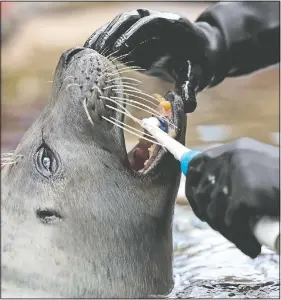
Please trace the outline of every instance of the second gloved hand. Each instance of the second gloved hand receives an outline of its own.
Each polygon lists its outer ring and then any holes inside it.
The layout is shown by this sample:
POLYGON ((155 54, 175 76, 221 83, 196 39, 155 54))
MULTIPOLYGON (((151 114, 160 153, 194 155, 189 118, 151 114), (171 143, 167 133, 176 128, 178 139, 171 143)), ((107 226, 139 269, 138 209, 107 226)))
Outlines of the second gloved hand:
POLYGON ((218 231, 226 238, 233 243, 243 252, 247 255, 253 258, 260 254, 261 246, 256 239, 252 232, 251 223, 254 217, 263 216, 280 216, 279 156, 279 148, 247 138, 243 138, 209 150, 200 154, 191 160, 186 177, 186 195, 194 212, 202 221, 206 221, 213 229, 218 231))
POLYGON ((113 21, 105 25, 94 33, 84 45, 106 55, 115 52, 114 56, 120 56, 120 60, 130 65, 136 65, 146 70, 148 74, 159 77, 176 83, 176 90, 183 98, 186 113, 194 111, 197 105, 196 98, 197 92, 210 85, 215 76, 216 70, 222 68, 226 63, 224 58, 226 50, 224 41, 219 29, 205 22, 191 22, 187 19, 172 13, 163 13, 142 9, 138 9, 118 15, 113 21), (191 63, 191 68, 189 68, 189 60, 191 63))

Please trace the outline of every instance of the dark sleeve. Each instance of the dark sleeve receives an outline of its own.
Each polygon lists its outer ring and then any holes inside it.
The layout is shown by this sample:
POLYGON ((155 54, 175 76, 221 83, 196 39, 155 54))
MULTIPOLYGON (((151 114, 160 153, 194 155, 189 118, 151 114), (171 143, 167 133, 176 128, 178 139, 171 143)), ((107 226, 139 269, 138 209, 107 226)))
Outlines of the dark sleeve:
POLYGON ((280 5, 279 1, 248 2, 225 2, 214 4, 200 15, 196 22, 206 22, 219 29, 223 36, 226 49, 226 56, 221 58, 226 67, 219 68, 218 73, 223 72, 226 74, 216 74, 212 85, 219 83, 223 77, 237 76, 244 75, 249 73, 276 63, 280 61, 280 5))

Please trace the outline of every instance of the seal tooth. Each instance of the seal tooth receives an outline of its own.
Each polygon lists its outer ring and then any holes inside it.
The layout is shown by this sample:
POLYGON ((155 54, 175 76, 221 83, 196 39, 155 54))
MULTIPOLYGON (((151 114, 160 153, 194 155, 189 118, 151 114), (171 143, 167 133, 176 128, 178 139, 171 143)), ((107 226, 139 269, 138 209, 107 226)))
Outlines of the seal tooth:
POLYGON ((148 161, 147 159, 144 163, 144 167, 146 167, 148 163, 148 161))

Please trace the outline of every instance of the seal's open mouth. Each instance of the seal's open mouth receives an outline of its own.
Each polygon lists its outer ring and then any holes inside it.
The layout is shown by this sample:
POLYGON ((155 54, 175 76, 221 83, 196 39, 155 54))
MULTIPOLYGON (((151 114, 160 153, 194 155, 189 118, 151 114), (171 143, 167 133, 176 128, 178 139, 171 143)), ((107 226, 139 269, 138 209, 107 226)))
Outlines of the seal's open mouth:
MULTIPOLYGON (((160 145, 146 132, 143 133, 143 138, 139 138, 138 142, 128 154, 128 157, 132 170, 136 171, 140 173, 146 173, 153 169, 159 162, 163 159, 165 152, 164 148, 160 145)), ((161 128, 172 137, 177 139, 178 137, 179 128, 180 124, 178 116, 180 108, 180 105, 178 105, 174 102, 169 102, 170 109, 166 110, 162 108, 162 103, 168 103, 163 99, 159 104, 159 116, 157 117, 161 123, 161 128)))

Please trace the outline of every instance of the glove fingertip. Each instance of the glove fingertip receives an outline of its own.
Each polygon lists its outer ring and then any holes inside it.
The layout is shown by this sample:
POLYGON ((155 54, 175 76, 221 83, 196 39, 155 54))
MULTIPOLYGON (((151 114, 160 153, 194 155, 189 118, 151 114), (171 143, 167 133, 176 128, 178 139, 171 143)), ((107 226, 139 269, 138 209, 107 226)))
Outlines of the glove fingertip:
POLYGON ((241 251, 243 252, 251 258, 254 259, 258 257, 260 255, 261 251, 261 246, 259 245, 260 246, 256 246, 252 248, 245 250, 247 251, 241 251))
POLYGON ((175 101, 174 100, 174 92, 172 91, 168 91, 164 96, 164 98, 171 102, 175 101))
POLYGON ((194 112, 197 107, 197 101, 193 99, 186 99, 188 100, 184 101, 184 112, 186 113, 190 113, 194 112))
POLYGON ((246 255, 253 259, 260 255, 261 251, 261 246, 254 236, 251 232, 252 231, 247 231, 247 233, 240 232, 240 234, 236 233, 235 244, 238 249, 239 249, 246 255))

